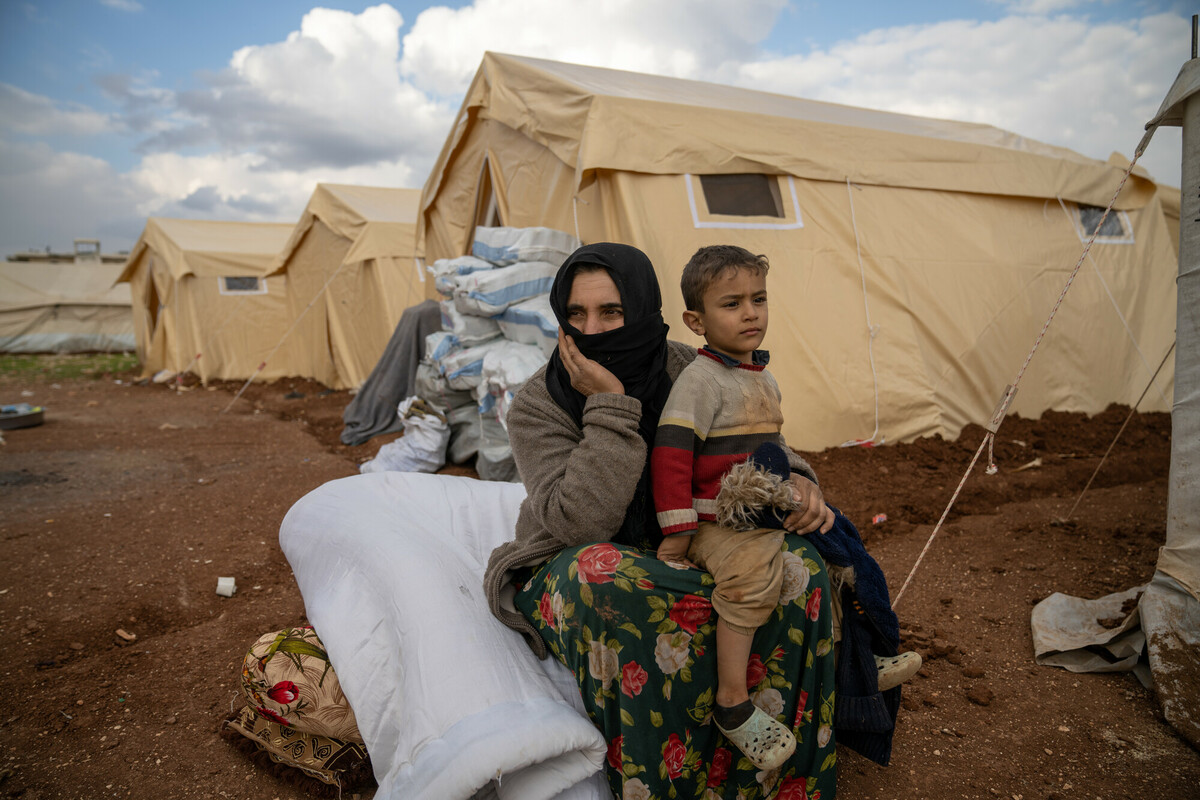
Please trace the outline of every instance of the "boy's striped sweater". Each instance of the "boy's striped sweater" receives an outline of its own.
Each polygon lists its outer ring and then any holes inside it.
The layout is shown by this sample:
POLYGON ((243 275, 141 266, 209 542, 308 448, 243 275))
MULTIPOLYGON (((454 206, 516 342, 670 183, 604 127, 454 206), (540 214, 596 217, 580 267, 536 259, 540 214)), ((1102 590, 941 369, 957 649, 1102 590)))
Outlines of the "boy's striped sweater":
POLYGON ((762 364, 741 364, 702 348, 697 358, 678 375, 660 419, 651 458, 651 479, 657 518, 664 536, 692 533, 700 520, 714 521, 717 495, 722 477, 736 464, 746 460, 759 445, 768 440, 783 446, 781 395, 775 380, 762 364))

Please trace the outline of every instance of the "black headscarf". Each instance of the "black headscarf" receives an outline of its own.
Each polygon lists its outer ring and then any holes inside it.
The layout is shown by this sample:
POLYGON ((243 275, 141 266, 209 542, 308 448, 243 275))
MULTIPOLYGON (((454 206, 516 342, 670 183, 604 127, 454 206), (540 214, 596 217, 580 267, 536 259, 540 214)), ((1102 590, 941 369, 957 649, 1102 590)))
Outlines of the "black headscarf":
MULTIPOLYGON (((649 455, 660 416, 671 387, 671 381, 666 371, 668 327, 662 319, 660 289, 651 262, 645 254, 631 246, 613 243, 597 243, 579 248, 564 262, 557 274, 550 295, 550 304, 564 333, 572 337, 582 354, 608 369, 621 381, 626 395, 639 399, 643 408, 638 432, 647 445, 647 460, 621 530, 615 540, 640 547, 654 547, 661 538, 649 491, 649 455), (585 335, 571 325, 567 316, 568 299, 575 275, 580 266, 585 264, 603 267, 615 283, 620 295, 624 312, 624 326, 597 334, 585 335)), ((552 397, 581 426, 586 397, 572 387, 569 374, 556 348, 546 369, 546 386, 552 397)))

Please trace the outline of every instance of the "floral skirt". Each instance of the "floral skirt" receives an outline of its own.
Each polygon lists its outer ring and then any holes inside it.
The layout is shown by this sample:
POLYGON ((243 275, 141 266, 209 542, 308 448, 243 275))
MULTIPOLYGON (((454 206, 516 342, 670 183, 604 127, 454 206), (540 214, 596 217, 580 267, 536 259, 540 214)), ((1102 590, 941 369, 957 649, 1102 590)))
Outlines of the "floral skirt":
POLYGON ((706 798, 833 800, 836 789, 836 761, 833 731, 834 678, 829 581, 824 562, 803 536, 788 534, 784 540, 785 578, 779 607, 755 635, 746 681, 753 703, 792 728, 798 743, 794 756, 776 771, 760 771, 724 738, 710 719, 716 691, 715 616, 709 599, 714 579, 705 571, 672 567, 646 551, 606 542, 566 549, 544 564, 521 575, 525 582, 516 595, 516 607, 532 620, 555 657, 575 673, 587 712, 609 743, 607 775, 614 796, 627 800, 706 798))

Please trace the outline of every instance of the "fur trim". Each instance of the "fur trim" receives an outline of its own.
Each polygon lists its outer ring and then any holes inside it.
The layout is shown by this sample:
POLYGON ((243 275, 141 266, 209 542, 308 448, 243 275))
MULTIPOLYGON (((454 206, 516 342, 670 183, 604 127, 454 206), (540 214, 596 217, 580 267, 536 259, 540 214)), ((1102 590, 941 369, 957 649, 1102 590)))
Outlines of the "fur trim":
POLYGON ((720 489, 716 499, 716 522, 723 527, 741 531, 752 530, 760 526, 755 522, 759 512, 766 508, 773 508, 789 512, 797 507, 791 483, 768 471, 757 467, 750 460, 736 465, 722 478, 720 489))

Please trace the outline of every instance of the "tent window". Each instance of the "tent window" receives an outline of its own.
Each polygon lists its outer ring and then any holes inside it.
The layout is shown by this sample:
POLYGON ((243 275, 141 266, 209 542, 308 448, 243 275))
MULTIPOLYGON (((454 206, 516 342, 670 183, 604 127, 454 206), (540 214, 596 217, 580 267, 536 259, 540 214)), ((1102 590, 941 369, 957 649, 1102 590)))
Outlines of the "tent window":
POLYGON ((266 279, 253 276, 224 276, 219 278, 219 287, 221 295, 232 295, 267 294, 266 279))
POLYGON ((710 214, 733 216, 763 216, 781 218, 785 217, 777 177, 761 174, 730 174, 726 175, 699 175, 703 194, 710 214))
POLYGON ((1105 209, 1097 206, 1078 204, 1076 208, 1077 231, 1081 240, 1086 242, 1096 231, 1096 243, 1123 243, 1132 244, 1134 240, 1131 224, 1127 212, 1114 210, 1101 222, 1105 209))
POLYGON ((697 229, 709 228, 776 230, 800 229, 804 228, 794 177, 785 176, 745 173, 728 175, 684 175, 686 194, 694 225, 697 229))

